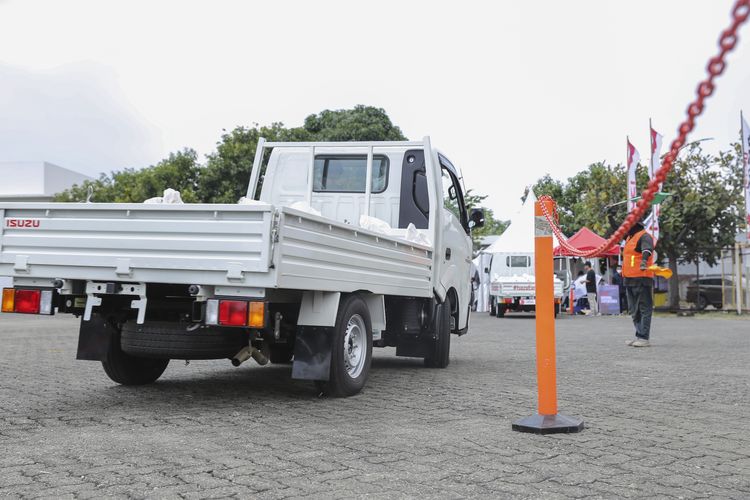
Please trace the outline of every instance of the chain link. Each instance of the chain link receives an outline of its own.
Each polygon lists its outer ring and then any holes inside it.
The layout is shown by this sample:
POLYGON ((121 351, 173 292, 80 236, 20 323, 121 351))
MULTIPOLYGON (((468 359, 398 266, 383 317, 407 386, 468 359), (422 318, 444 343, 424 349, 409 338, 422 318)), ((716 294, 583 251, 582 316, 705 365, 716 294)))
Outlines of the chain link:
MULTIPOLYGON (((718 45, 720 50, 717 55, 710 59, 706 68, 708 75, 697 87, 695 100, 687 107, 687 117, 678 128, 678 136, 672 143, 669 151, 665 156, 660 167, 641 194, 641 198, 619 227, 604 244, 592 250, 582 250, 569 243, 558 224, 556 204, 553 214, 549 213, 544 203, 540 203, 543 212, 561 246, 572 255, 582 257, 597 257, 610 248, 619 244, 635 223, 641 219, 650 206, 660 186, 666 179, 680 150, 686 143, 687 136, 694 128, 696 119, 703 111, 706 99, 712 95, 715 89, 714 81, 726 68, 726 55, 734 49, 738 40, 737 32, 750 16, 750 0, 737 0, 732 10, 732 22, 728 28, 721 33, 718 45)), ((544 195, 539 198, 540 202, 553 201, 551 197, 544 195)))

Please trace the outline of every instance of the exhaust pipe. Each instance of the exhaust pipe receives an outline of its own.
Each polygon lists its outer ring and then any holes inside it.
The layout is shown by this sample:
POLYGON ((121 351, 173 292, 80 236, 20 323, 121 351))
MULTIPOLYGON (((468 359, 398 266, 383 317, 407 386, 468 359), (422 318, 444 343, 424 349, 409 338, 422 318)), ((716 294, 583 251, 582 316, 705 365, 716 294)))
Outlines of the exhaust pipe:
POLYGON ((250 347, 246 346, 239 351, 231 360, 232 365, 236 367, 248 360, 251 356, 250 347))
POLYGON ((235 354, 231 360, 232 365, 236 367, 240 366, 244 362, 252 357, 258 364, 262 366, 267 364, 269 361, 266 355, 256 348, 252 346, 246 346, 241 349, 237 354, 235 354))
POLYGON ((254 360, 260 365, 263 366, 267 364, 268 364, 269 360, 267 356, 260 350, 257 349, 253 347, 251 347, 251 355, 254 360))

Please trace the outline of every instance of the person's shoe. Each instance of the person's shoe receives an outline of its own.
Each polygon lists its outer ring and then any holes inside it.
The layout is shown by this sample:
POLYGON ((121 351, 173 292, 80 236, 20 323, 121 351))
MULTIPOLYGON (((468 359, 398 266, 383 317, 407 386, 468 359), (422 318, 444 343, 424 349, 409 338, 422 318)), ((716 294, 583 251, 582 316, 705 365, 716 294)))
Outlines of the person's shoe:
POLYGON ((640 339, 635 340, 631 345, 633 347, 650 347, 650 343, 649 340, 638 338, 640 339))
POLYGON ((627 346, 632 346, 638 339, 636 338, 635 338, 628 340, 626 343, 627 346))

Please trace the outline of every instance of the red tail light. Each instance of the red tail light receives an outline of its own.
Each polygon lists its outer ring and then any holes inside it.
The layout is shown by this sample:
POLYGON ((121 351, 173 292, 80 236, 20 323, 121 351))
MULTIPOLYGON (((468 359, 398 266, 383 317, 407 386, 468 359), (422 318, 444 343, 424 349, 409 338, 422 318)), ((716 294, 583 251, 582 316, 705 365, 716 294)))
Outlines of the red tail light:
POLYGON ((15 313, 49 315, 54 314, 54 296, 52 290, 27 289, 19 289, 7 288, 2 290, 2 312, 15 313))
POLYGON ((219 316, 218 321, 219 325, 228 326, 243 326, 247 325, 248 317, 248 303, 244 301, 226 300, 221 300, 219 303, 219 316))
POLYGON ((15 292, 15 312, 19 313, 34 314, 39 314, 40 310, 41 294, 41 290, 23 290, 17 289, 15 292))

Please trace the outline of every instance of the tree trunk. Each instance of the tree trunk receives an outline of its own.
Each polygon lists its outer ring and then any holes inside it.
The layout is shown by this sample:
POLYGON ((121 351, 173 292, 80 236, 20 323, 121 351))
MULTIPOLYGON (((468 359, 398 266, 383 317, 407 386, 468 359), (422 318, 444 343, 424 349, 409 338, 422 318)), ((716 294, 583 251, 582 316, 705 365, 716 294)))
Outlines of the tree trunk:
POLYGON ((679 289, 679 278, 677 266, 677 255, 671 253, 667 255, 669 262, 669 267, 673 274, 672 277, 668 281, 669 286, 668 293, 668 307, 672 310, 678 310, 680 307, 679 300, 680 302, 679 289))

